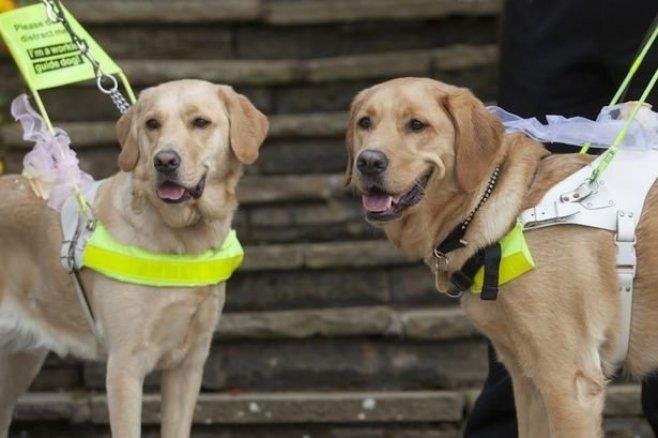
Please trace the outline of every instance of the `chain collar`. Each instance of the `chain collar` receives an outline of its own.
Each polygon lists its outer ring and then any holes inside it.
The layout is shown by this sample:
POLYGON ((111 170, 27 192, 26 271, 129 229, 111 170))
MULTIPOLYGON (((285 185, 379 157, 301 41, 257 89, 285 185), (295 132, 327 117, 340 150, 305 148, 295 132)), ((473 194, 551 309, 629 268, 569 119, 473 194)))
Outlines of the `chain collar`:
POLYGON ((484 192, 475 208, 467 215, 466 219, 453 230, 433 251, 436 273, 440 269, 445 270, 449 262, 448 253, 459 248, 465 247, 468 243, 464 238, 467 229, 474 217, 474 216, 490 197, 497 183, 500 173, 500 164, 494 170, 490 177, 484 192))

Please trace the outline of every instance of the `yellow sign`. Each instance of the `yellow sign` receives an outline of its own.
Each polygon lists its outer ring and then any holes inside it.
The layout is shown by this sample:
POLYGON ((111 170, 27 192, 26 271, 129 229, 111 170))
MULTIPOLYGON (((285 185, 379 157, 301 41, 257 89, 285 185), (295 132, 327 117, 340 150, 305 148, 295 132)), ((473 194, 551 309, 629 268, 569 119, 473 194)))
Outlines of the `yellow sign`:
MULTIPOLYGON (((43 90, 95 78, 93 67, 82 55, 78 47, 74 44, 62 23, 53 22, 49 19, 44 4, 37 4, 8 11, 0 14, 0 32, 26 82, 31 90, 43 90)), ((62 8, 73 30, 89 47, 91 54, 99 63, 103 72, 107 74, 120 74, 121 69, 92 38, 69 12, 62 8)))

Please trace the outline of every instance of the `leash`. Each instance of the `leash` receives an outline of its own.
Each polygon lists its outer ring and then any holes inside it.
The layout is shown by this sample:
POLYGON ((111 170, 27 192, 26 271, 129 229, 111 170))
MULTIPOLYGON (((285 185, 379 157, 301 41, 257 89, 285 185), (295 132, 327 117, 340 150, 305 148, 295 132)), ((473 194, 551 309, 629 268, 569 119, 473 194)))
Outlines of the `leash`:
MULTIPOLYGON (((621 143, 640 109, 653 89, 658 79, 658 68, 657 68, 648 84, 645 88, 641 96, 630 115, 626 121, 623 127, 616 137, 612 144, 602 156, 601 160, 590 176, 588 181, 590 185, 595 182, 603 171, 607 168, 619 149, 621 143)), ((656 30, 658 33, 658 26, 656 30)))
MULTIPOLYGON (((65 14, 60 0, 42 0, 46 8, 46 14, 51 22, 62 24, 72 41, 86 59, 91 65, 93 69, 97 87, 100 92, 109 96, 120 114, 124 114, 130 107, 130 105, 125 97, 118 88, 118 81, 114 76, 103 71, 99 62, 93 55, 87 42, 79 36, 73 29, 65 14)), ((134 96, 131 96, 131 101, 135 101, 134 96)), ((128 93, 131 94, 130 88, 127 87, 128 93)))
MULTIPOLYGON (((631 65, 628 72, 607 106, 617 105, 627 91, 631 80, 643 62, 646 55, 654 43, 654 42, 658 36, 658 16, 657 14, 641 46, 641 49, 631 65)), ((580 150, 581 155, 587 153, 591 145, 590 143, 585 143, 580 150)))

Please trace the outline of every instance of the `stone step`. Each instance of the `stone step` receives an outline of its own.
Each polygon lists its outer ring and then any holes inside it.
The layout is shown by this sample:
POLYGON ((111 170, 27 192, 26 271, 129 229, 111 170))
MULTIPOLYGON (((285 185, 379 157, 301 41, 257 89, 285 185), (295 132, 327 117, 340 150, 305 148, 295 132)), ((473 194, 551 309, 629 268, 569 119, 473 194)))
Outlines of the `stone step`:
POLYGON ((363 209, 360 198, 355 197, 338 197, 327 200, 313 200, 302 202, 284 202, 276 204, 243 204, 239 210, 233 225, 238 231, 243 242, 252 245, 274 243, 337 241, 370 240, 383 238, 383 233, 366 222, 363 215, 363 209))
MULTIPOLYGON (((266 424, 262 423, 230 425, 220 424, 213 425, 195 424, 192 431, 192 438, 279 438, 283 437, 306 438, 422 438, 462 438, 461 423, 386 423, 382 422, 376 423, 360 422, 355 423, 266 424)), ((102 425, 89 423, 81 424, 43 422, 45 423, 34 422, 30 423, 14 423, 9 438, 112 438, 108 425, 102 425)), ((142 438, 161 438, 159 425, 142 426, 142 438)), ((622 419, 616 426, 626 431, 640 429, 629 429, 637 423, 622 419)), ((635 435, 617 435, 608 438, 651 438, 652 434, 640 435, 638 431, 635 435)))
POLYGON ((420 20, 445 17, 452 15, 495 15, 499 13, 502 2, 498 0, 471 0, 467 2, 456 0, 408 0, 402 9, 396 0, 361 0, 357 2, 346 0, 327 2, 320 0, 179 0, 165 2, 112 0, 67 0, 65 3, 81 22, 86 23, 120 24, 131 23, 206 23, 229 22, 254 22, 278 25, 291 25, 380 20, 420 20))
POLYGON ((357 25, 338 22, 308 25, 302 23, 292 26, 279 26, 267 24, 239 23, 166 23, 154 22, 147 25, 136 23, 123 23, 119 33, 116 25, 111 23, 87 23, 87 29, 107 52, 117 59, 303 59, 396 51, 424 50, 456 43, 475 45, 496 43, 498 20, 496 16, 461 16, 457 16, 403 20, 389 19, 361 22, 357 25), (390 29, 395 27, 395 39, 390 38, 390 29))
MULTIPOLYGON (((364 307, 334 308, 251 312, 232 312, 228 309, 221 317, 216 336, 218 343, 214 348, 221 350, 226 342, 237 347, 238 342, 261 341, 280 341, 303 340, 318 338, 379 338, 383 340, 412 342, 421 341, 437 341, 434 348, 443 349, 441 342, 454 341, 477 338, 479 335, 459 307, 443 308, 397 309, 386 306, 368 306, 364 307)), ((50 355, 38 377, 32 386, 32 390, 42 391, 84 387, 83 371, 85 366, 71 358, 62 359, 54 355, 50 355)), ((99 365, 92 365, 91 369, 96 370, 99 365)), ((96 376, 96 371, 88 371, 96 376)))
POLYGON ((354 269, 387 266, 410 265, 417 261, 405 255, 396 248, 388 240, 374 240, 370 241, 334 242, 282 244, 250 246, 245 246, 245 259, 243 265, 238 269, 243 272, 270 270, 312 270, 338 268, 347 268, 354 269))
MULTIPOLYGON (((199 425, 293 424, 362 423, 460 423, 468 413, 472 391, 378 391, 350 392, 297 392, 229 394, 221 393, 201 393, 194 416, 194 424, 199 425)), ((80 424, 86 423, 108 425, 107 400, 105 395, 86 392, 41 393, 26 393, 19 401, 13 420, 22 424, 44 420, 80 424)), ((639 385, 612 385, 608 388, 605 414, 609 419, 641 416, 639 385)), ((142 422, 147 425, 160 423, 160 397, 155 394, 145 394, 143 402, 142 422)))
MULTIPOLYGON (((203 388, 208 391, 264 391, 381 389, 394 390, 441 389, 461 388, 481 384, 487 374, 486 345, 482 339, 465 339, 449 341, 414 341, 370 336, 366 337, 324 338, 320 337, 297 339, 217 341, 211 349, 205 368, 203 388)), ((83 367, 85 388, 103 389, 106 381, 105 366, 99 363, 84 363, 83 367)), ((159 372, 148 375, 145 385, 148 389, 157 387, 160 377, 159 372)))
POLYGON ((311 83, 334 82, 415 75, 422 76, 429 76, 438 72, 467 70, 480 67, 494 65, 498 57, 497 47, 493 45, 474 46, 456 45, 432 50, 408 51, 346 56, 305 60, 126 60, 118 61, 134 85, 139 86, 155 84, 176 79, 192 77, 217 82, 252 86, 275 85, 283 85, 302 82, 311 83))
MULTIPOLYGON (((286 424, 213 425, 195 424, 191 435, 195 438, 277 438, 281 437, 310 438, 436 438, 463 438, 463 423, 366 423, 286 424)), ((48 422, 42 423, 35 422, 31 423, 14 423, 9 438, 112 438, 108 425, 57 423, 48 422)), ((605 438, 655 438, 646 420, 640 417, 604 419, 605 438)), ((145 425, 142 429, 142 438, 160 438, 159 425, 145 425)))
POLYGON ((242 179, 238 187, 238 200, 244 204, 267 204, 294 201, 329 200, 348 196, 349 192, 344 185, 344 174, 320 174, 316 175, 247 176, 242 179))
POLYGON ((245 312, 310 309, 326 307, 344 307, 389 305, 399 307, 445 306, 454 305, 455 301, 435 291, 431 272, 424 265, 414 264, 413 265, 341 268, 332 268, 317 270, 282 270, 237 272, 228 282, 226 312, 245 312))
POLYGON ((365 307, 330 308, 276 311, 248 312, 230 312, 222 315, 217 331, 219 341, 298 339, 322 337, 354 337, 371 336, 413 341, 433 340, 438 341, 454 340, 477 337, 477 332, 460 307, 409 309, 398 309, 387 306, 369 306, 365 307))
MULTIPOLYGON (((211 425, 273 425, 308 424, 327 425, 331 423, 384 424, 394 423, 393 427, 411 423, 452 423, 456 425, 464 418, 465 394, 454 391, 391 391, 387 392, 294 392, 272 393, 234 394, 201 393, 197 403, 194 418, 195 429, 192 436, 200 436, 195 432, 211 425)), ((15 429, 30 423, 46 421, 74 424, 80 427, 91 424, 107 426, 109 422, 106 396, 102 394, 84 393, 28 393, 20 399, 13 420, 19 424, 15 429)), ((142 425, 156 425, 161 422, 160 407, 160 396, 146 393, 143 400, 142 425)))

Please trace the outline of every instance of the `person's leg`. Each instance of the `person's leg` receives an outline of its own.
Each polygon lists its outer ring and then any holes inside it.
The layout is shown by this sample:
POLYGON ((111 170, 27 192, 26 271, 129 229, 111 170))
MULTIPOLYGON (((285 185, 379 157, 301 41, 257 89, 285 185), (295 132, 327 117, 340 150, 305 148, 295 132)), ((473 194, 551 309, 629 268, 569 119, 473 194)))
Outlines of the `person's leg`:
POLYGON ((497 360, 495 352, 490 342, 488 346, 489 372, 483 388, 473 408, 464 434, 464 438, 514 438, 518 435, 511 377, 501 363, 497 360))
POLYGON ((655 436, 658 436, 658 376, 654 375, 646 378, 642 384, 642 409, 645 416, 652 429, 655 436))

